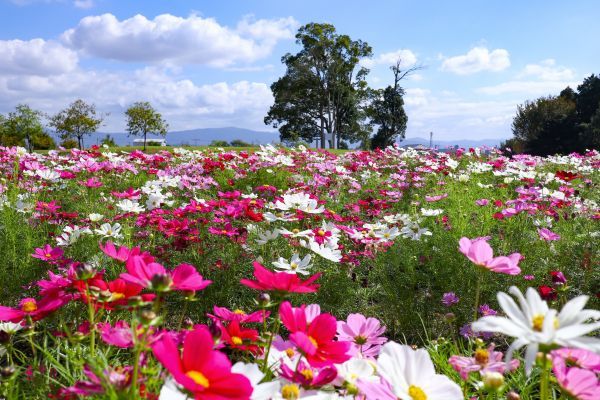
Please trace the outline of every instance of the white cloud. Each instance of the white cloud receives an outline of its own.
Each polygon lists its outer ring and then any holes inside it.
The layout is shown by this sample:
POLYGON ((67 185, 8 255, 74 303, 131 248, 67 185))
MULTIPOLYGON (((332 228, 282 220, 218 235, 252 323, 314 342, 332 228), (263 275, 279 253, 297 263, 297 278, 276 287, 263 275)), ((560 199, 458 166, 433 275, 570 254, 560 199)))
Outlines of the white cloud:
POLYGON ((14 40, 0 41, 0 73, 5 74, 13 74, 20 75, 24 74, 35 75, 47 75, 63 73, 74 70, 77 66, 78 58, 76 53, 56 42, 39 39, 33 39, 28 41, 14 40))
POLYGON ((292 17, 270 20, 245 18, 233 29, 220 25, 214 18, 204 18, 194 14, 184 18, 166 14, 160 15, 151 20, 140 14, 121 21, 111 14, 104 14, 99 16, 90 16, 83 18, 75 28, 67 30, 62 36, 64 43, 91 56, 128 62, 139 62, 189 64, 202 64, 218 67, 230 66, 235 63, 249 63, 269 55, 279 40, 292 38, 298 24, 292 17))
MULTIPOLYGON (((9 0, 14 4, 20 6, 24 6, 37 3, 67 3, 67 0, 9 0)), ((83 9, 87 9, 91 8, 95 5, 93 0, 75 0, 71 2, 75 7, 83 9)))
POLYGON ((411 50, 407 49, 401 49, 391 52, 383 53, 373 58, 366 58, 361 60, 360 63, 363 66, 367 68, 372 68, 378 65, 382 65, 391 66, 396 64, 397 60, 401 59, 401 68, 409 68, 413 66, 417 63, 417 57, 411 50))
POLYGON ((483 71, 489 71, 496 72, 504 70, 510 66, 510 61, 509 52, 504 49, 497 49, 490 51, 484 47, 474 47, 467 54, 445 58, 440 69, 460 75, 468 75, 483 71))
POLYGON ((518 94, 526 95, 530 97, 537 96, 555 95, 568 86, 575 87, 579 84, 575 81, 524 81, 514 80, 490 86, 487 86, 476 89, 477 92, 489 95, 518 94))
POLYGON ((532 76, 540 80, 547 81, 560 81, 573 80, 575 77, 575 72, 571 69, 561 66, 557 66, 555 59, 546 59, 537 64, 528 64, 519 75, 518 78, 532 76))
POLYGON ((73 3, 75 7, 83 9, 89 9, 93 7, 95 5, 93 0, 75 0, 73 3))
POLYGON ((0 76, 0 113, 9 112, 17 103, 24 102, 47 113, 54 113, 77 98, 82 98, 97 105, 98 110, 110 113, 105 130, 123 131, 124 127, 123 110, 132 103, 140 100, 149 101, 162 112, 173 130, 213 126, 241 126, 253 129, 265 129, 262 120, 272 102, 272 95, 267 83, 243 81, 231 83, 223 82, 199 84, 185 78, 174 76, 166 70, 153 67, 149 67, 129 72, 114 72, 77 70, 66 74, 47 76, 0 76))

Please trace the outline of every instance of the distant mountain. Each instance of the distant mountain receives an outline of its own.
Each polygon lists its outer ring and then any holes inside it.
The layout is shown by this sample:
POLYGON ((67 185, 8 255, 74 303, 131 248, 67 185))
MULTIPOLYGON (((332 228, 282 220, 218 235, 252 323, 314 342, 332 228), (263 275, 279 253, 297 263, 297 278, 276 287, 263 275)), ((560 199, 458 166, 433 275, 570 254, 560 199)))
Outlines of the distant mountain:
MULTIPOLYGON (((179 131, 169 131, 166 137, 167 144, 174 146, 185 145, 207 145, 216 140, 223 140, 229 142, 238 139, 253 144, 266 144, 279 142, 279 132, 275 131, 257 131, 243 128, 233 127, 224 127, 222 128, 203 128, 179 131)), ((491 139, 479 140, 459 139, 457 140, 434 140, 433 145, 439 148, 444 148, 457 145, 465 148, 487 146, 496 146, 503 140, 499 139, 491 139)), ((84 142, 86 146, 99 143, 106 135, 110 135, 118 145, 131 145, 134 137, 128 137, 125 132, 98 132, 84 138, 84 142)), ((421 145, 429 147, 429 139, 417 137, 408 138, 398 143, 401 146, 414 146, 421 145)), ((49 133, 58 141, 57 134, 49 133)), ((155 138, 158 136, 148 135, 148 138, 155 138)))
MULTIPOLYGON (((256 131, 248 129, 233 127, 225 127, 223 128, 204 128, 180 131, 169 131, 166 136, 167 144, 176 146, 179 145, 208 145, 214 140, 223 140, 228 142, 238 139, 253 144, 262 144, 275 143, 279 142, 279 132, 256 131)), ((117 144, 121 146, 126 145, 131 145, 133 140, 139 137, 130 137, 124 132, 97 132, 84 138, 84 144, 87 146, 94 144, 99 144, 106 135, 110 135, 117 144)), ((51 132, 50 133, 56 140, 60 141, 56 135, 51 132)), ((148 135, 148 138, 156 138, 160 136, 148 135)))
MULTIPOLYGON (((452 146, 458 146, 464 148, 488 146, 489 147, 498 146, 504 139, 484 139, 480 140, 460 139, 455 140, 433 140, 433 146, 439 148, 446 148, 452 146)), ((429 139, 422 138, 418 137, 412 138, 407 138, 397 144, 403 147, 422 145, 428 148, 430 143, 429 139)))

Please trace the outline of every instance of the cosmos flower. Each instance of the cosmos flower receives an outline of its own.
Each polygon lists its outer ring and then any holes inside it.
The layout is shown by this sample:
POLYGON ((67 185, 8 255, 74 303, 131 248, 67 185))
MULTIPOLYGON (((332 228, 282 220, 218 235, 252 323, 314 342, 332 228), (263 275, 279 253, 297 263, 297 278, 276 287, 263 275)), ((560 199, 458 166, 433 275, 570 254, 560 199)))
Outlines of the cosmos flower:
POLYGON ((560 312, 550 308, 534 288, 528 288, 525 297, 514 285, 508 291, 517 298, 519 305, 506 293, 499 292, 497 296, 499 304, 507 317, 493 316, 484 316, 472 324, 473 331, 494 332, 517 338, 506 351, 506 360, 511 361, 513 352, 526 345, 525 366, 527 373, 530 373, 537 354, 541 346, 549 346, 556 345, 566 347, 580 348, 595 352, 600 352, 600 339, 584 335, 600 328, 600 311, 583 309, 589 297, 581 296, 572 299, 565 304, 560 312), (588 320, 595 321, 588 324, 588 320))
POLYGON ((381 346, 388 340, 383 335, 386 329, 377 318, 367 318, 363 315, 358 313, 348 314, 347 321, 337 321, 337 328, 338 340, 352 342, 352 347, 356 352, 364 357, 376 357, 379 353, 381 346))
POLYGON ((508 256, 493 257, 493 251, 491 247, 487 242, 486 238, 469 239, 464 237, 459 240, 459 251, 475 264, 491 271, 511 275, 518 275, 521 271, 518 265, 518 263, 522 257, 519 253, 514 253, 508 256))
POLYGON ((255 280, 243 279, 239 282, 244 285, 251 288, 262 291, 269 291, 289 293, 312 293, 317 291, 319 285, 314 283, 322 274, 318 273, 303 281, 298 278, 296 274, 291 274, 284 272, 273 272, 269 271, 257 262, 253 262, 255 280))
POLYGON ((308 254, 302 260, 298 254, 299 253, 294 253, 288 263, 288 261, 281 256, 278 261, 272 263, 277 270, 289 273, 296 274, 309 275, 309 270, 312 266, 310 263, 312 255, 308 254))

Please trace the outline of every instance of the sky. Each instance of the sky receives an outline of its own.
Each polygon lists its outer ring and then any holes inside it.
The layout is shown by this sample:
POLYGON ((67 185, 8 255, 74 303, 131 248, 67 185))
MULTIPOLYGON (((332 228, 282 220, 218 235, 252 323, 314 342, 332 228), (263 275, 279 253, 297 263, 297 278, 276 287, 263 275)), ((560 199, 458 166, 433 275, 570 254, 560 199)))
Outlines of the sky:
POLYGON ((588 75, 600 73, 599 23, 600 1, 479 0, 475 1, 331 0, 325 1, 217 0, 211 1, 153 0, 0 0, 0 113, 6 113, 22 102, 52 115, 79 97, 96 105, 98 110, 108 114, 102 131, 121 132, 125 130, 124 110, 135 101, 150 101, 167 120, 172 130, 234 126, 257 130, 274 130, 262 122, 273 100, 269 86, 285 72, 281 56, 300 50, 294 39, 298 27, 310 22, 331 22, 339 32, 367 42, 373 49, 373 58, 361 60, 361 65, 371 69, 367 80, 372 87, 384 87, 393 82, 389 67, 400 57, 404 67, 423 66, 403 83, 408 120, 407 137, 428 137, 431 131, 437 140, 510 138, 510 126, 518 104, 546 95, 557 94, 568 85, 574 88, 588 75))

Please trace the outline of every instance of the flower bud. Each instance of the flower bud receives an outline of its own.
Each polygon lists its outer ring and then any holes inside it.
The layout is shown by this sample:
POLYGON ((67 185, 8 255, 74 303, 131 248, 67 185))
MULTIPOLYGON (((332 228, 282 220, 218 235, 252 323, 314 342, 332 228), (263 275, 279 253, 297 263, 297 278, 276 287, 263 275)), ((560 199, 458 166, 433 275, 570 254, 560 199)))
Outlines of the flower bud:
POLYGON ((506 400, 519 400, 521 399, 520 395, 517 392, 513 391, 509 391, 506 396, 506 400))
POLYGON ((75 274, 78 280, 86 280, 91 278, 96 275, 97 272, 94 267, 90 264, 80 264, 82 263, 78 264, 74 267, 75 274))
POLYGON ((157 317, 156 313, 150 310, 144 310, 140 312, 140 319, 143 325, 150 325, 154 322, 157 317))
POLYGON ((500 389, 504 384, 504 377, 501 373, 497 372, 486 372, 483 376, 482 381, 483 379, 484 389, 488 391, 496 391, 500 389))
POLYGON ((171 277, 167 274, 156 274, 152 277, 151 282, 151 286, 153 290, 160 292, 165 292, 169 290, 172 282, 171 277))
POLYGON ((217 341, 221 338, 222 334, 222 333, 221 329, 217 323, 213 322, 212 322, 207 326, 209 327, 209 331, 211 334, 214 340, 217 341))
POLYGON ((0 369, 0 375, 4 378, 8 378, 14 374, 15 370, 14 366, 5 366, 0 369))

